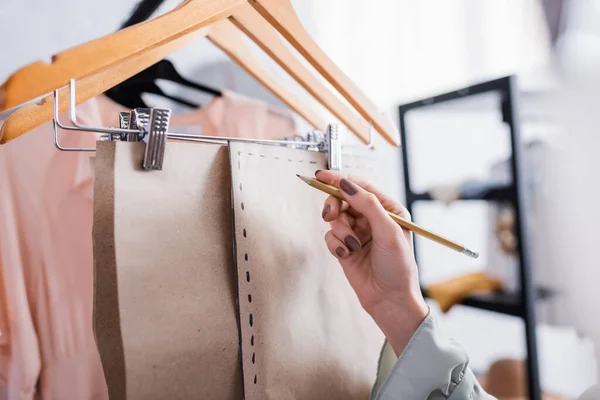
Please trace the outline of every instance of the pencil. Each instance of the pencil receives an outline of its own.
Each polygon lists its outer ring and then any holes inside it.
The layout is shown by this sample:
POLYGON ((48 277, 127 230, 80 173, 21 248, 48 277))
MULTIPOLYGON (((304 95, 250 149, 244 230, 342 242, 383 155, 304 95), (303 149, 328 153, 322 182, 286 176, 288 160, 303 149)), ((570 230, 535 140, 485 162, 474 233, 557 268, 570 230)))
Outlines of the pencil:
MULTIPOLYGON (((399 216, 388 211, 388 215, 392 218, 392 220, 405 229, 436 242, 442 245, 473 258, 479 258, 479 253, 471 250, 465 246, 430 231, 418 225, 404 219, 399 216)), ((316 179, 297 175, 302 180, 310 186, 343 201, 344 199, 339 190, 335 187, 321 182, 316 179)))

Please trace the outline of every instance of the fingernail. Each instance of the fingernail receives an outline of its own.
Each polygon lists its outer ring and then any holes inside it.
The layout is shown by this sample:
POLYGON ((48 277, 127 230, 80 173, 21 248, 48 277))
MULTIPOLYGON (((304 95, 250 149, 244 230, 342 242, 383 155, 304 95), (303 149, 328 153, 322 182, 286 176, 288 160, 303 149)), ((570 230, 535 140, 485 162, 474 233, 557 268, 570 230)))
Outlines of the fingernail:
POLYGON ((325 218, 326 214, 331 210, 331 208, 330 204, 325 204, 325 205, 322 212, 322 218, 325 218))
POLYGON ((357 188, 355 184, 351 182, 346 179, 341 179, 339 185, 342 190, 349 195, 353 195, 357 193, 357 188))
POLYGON ((320 172, 323 170, 316 170, 315 172, 315 176, 320 172))
POLYGON ((349 235, 345 237, 344 242, 346 245, 350 250, 350 251, 355 252, 361 249, 361 246, 357 239, 356 239, 352 236, 349 235))
POLYGON ((335 252, 339 258, 343 257, 345 255, 346 251, 345 249, 341 247, 337 247, 335 251, 335 252))

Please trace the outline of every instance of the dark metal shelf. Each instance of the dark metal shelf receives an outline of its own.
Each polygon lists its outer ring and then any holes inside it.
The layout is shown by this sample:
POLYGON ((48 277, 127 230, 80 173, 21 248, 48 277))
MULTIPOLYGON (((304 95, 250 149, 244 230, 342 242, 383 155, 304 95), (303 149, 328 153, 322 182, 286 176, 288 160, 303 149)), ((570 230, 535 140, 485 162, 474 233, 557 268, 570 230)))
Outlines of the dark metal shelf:
MULTIPOLYGON (((524 318, 525 317, 523 312, 524 308, 521 300, 521 296, 519 292, 494 292, 496 293, 482 294, 468 297, 460 304, 478 309, 490 311, 524 318)), ((539 301, 549 299, 553 294, 553 292, 546 288, 538 287, 536 290, 536 300, 539 301)), ((426 298, 427 296, 428 298, 426 289, 421 290, 426 298)))
MULTIPOLYGON (((514 186, 510 185, 500 186, 494 187, 484 190, 477 194, 462 194, 458 200, 479 200, 505 202, 512 201, 515 199, 514 186)), ((407 201, 411 202, 420 201, 438 201, 433 198, 429 192, 424 192, 422 193, 411 193, 407 194, 407 201)))
POLYGON ((511 203, 514 208, 515 222, 515 233, 518 243, 517 259, 520 284, 517 292, 504 292, 469 297, 461 303, 467 306, 522 317, 525 327, 525 340, 527 348, 527 378, 530 400, 541 400, 541 393, 539 381, 537 347, 535 331, 536 324, 535 307, 536 300, 543 299, 549 295, 548 291, 534 287, 533 273, 530 260, 528 239, 529 234, 526 209, 527 195, 523 176, 524 170, 522 158, 523 148, 520 136, 518 113, 517 85, 514 77, 505 77, 400 106, 399 115, 404 182, 407 210, 412 213, 415 202, 433 200, 429 193, 414 193, 411 189, 410 160, 414 155, 408 152, 410 139, 406 124, 406 113, 412 110, 488 92, 498 93, 498 108, 502 116, 502 120, 510 129, 511 154, 509 158, 511 170, 510 184, 505 187, 501 184, 489 188, 466 185, 464 200, 505 201, 511 203))
MULTIPOLYGON (((463 301, 463 305, 479 309, 507 314, 524 318, 524 307, 521 301, 521 294, 518 292, 497 292, 499 293, 486 294, 471 296, 463 301)), ((536 299, 537 301, 546 299, 550 297, 552 293, 548 290, 543 288, 536 288, 536 299)))

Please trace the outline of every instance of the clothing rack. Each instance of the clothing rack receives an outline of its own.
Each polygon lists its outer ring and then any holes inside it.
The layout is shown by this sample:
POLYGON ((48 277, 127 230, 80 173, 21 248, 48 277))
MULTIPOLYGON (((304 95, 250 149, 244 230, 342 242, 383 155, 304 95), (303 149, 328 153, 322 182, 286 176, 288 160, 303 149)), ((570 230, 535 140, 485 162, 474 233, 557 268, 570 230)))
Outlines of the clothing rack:
MULTIPOLYGON (((499 93, 501 97, 501 110, 503 121, 510 129, 511 154, 510 159, 512 181, 503 187, 493 187, 489 190, 483 190, 477 195, 460 196, 459 201, 479 200, 509 204, 515 209, 515 234, 517 238, 517 253, 520 283, 519 291, 515 293, 505 292, 472 296, 464 300, 462 304, 471 307, 520 317, 524 321, 527 352, 527 379, 529 390, 529 399, 534 400, 541 400, 537 351, 535 301, 549 296, 549 292, 542 289, 534 290, 533 274, 530 256, 528 223, 526 212, 527 197, 526 192, 526 183, 523 177, 523 148, 519 128, 516 81, 514 76, 509 76, 400 106, 399 115, 406 201, 406 207, 413 217, 413 205, 420 201, 435 201, 429 192, 416 193, 412 190, 409 158, 416 155, 408 153, 409 134, 405 120, 406 113, 410 110, 490 92, 499 93)), ((423 290, 426 297, 427 292, 423 290)))

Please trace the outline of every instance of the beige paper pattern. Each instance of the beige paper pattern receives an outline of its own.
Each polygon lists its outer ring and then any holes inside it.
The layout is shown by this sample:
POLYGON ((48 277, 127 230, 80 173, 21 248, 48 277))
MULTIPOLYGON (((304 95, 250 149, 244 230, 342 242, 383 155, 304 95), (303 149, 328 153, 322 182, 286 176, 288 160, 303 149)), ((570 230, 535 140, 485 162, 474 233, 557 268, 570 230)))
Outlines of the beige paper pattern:
MULTIPOLYGON (((377 362, 383 338, 377 326, 363 310, 337 262, 328 252, 323 239, 329 226, 320 219, 325 195, 303 183, 295 174, 313 175, 316 169, 325 169, 325 155, 281 147, 242 143, 230 143, 230 151, 233 187, 233 200, 239 296, 242 354, 245 398, 249 400, 331 399, 367 399, 376 377, 377 362)), ((347 172, 374 178, 374 172, 362 158, 344 157, 347 172)))
POLYGON ((240 369, 235 280, 231 218, 231 182, 227 148, 215 145, 168 143, 162 172, 141 170, 145 144, 141 143, 113 143, 99 142, 96 160, 94 227, 95 277, 95 330, 110 393, 111 400, 194 399, 241 399, 243 395, 240 369))

